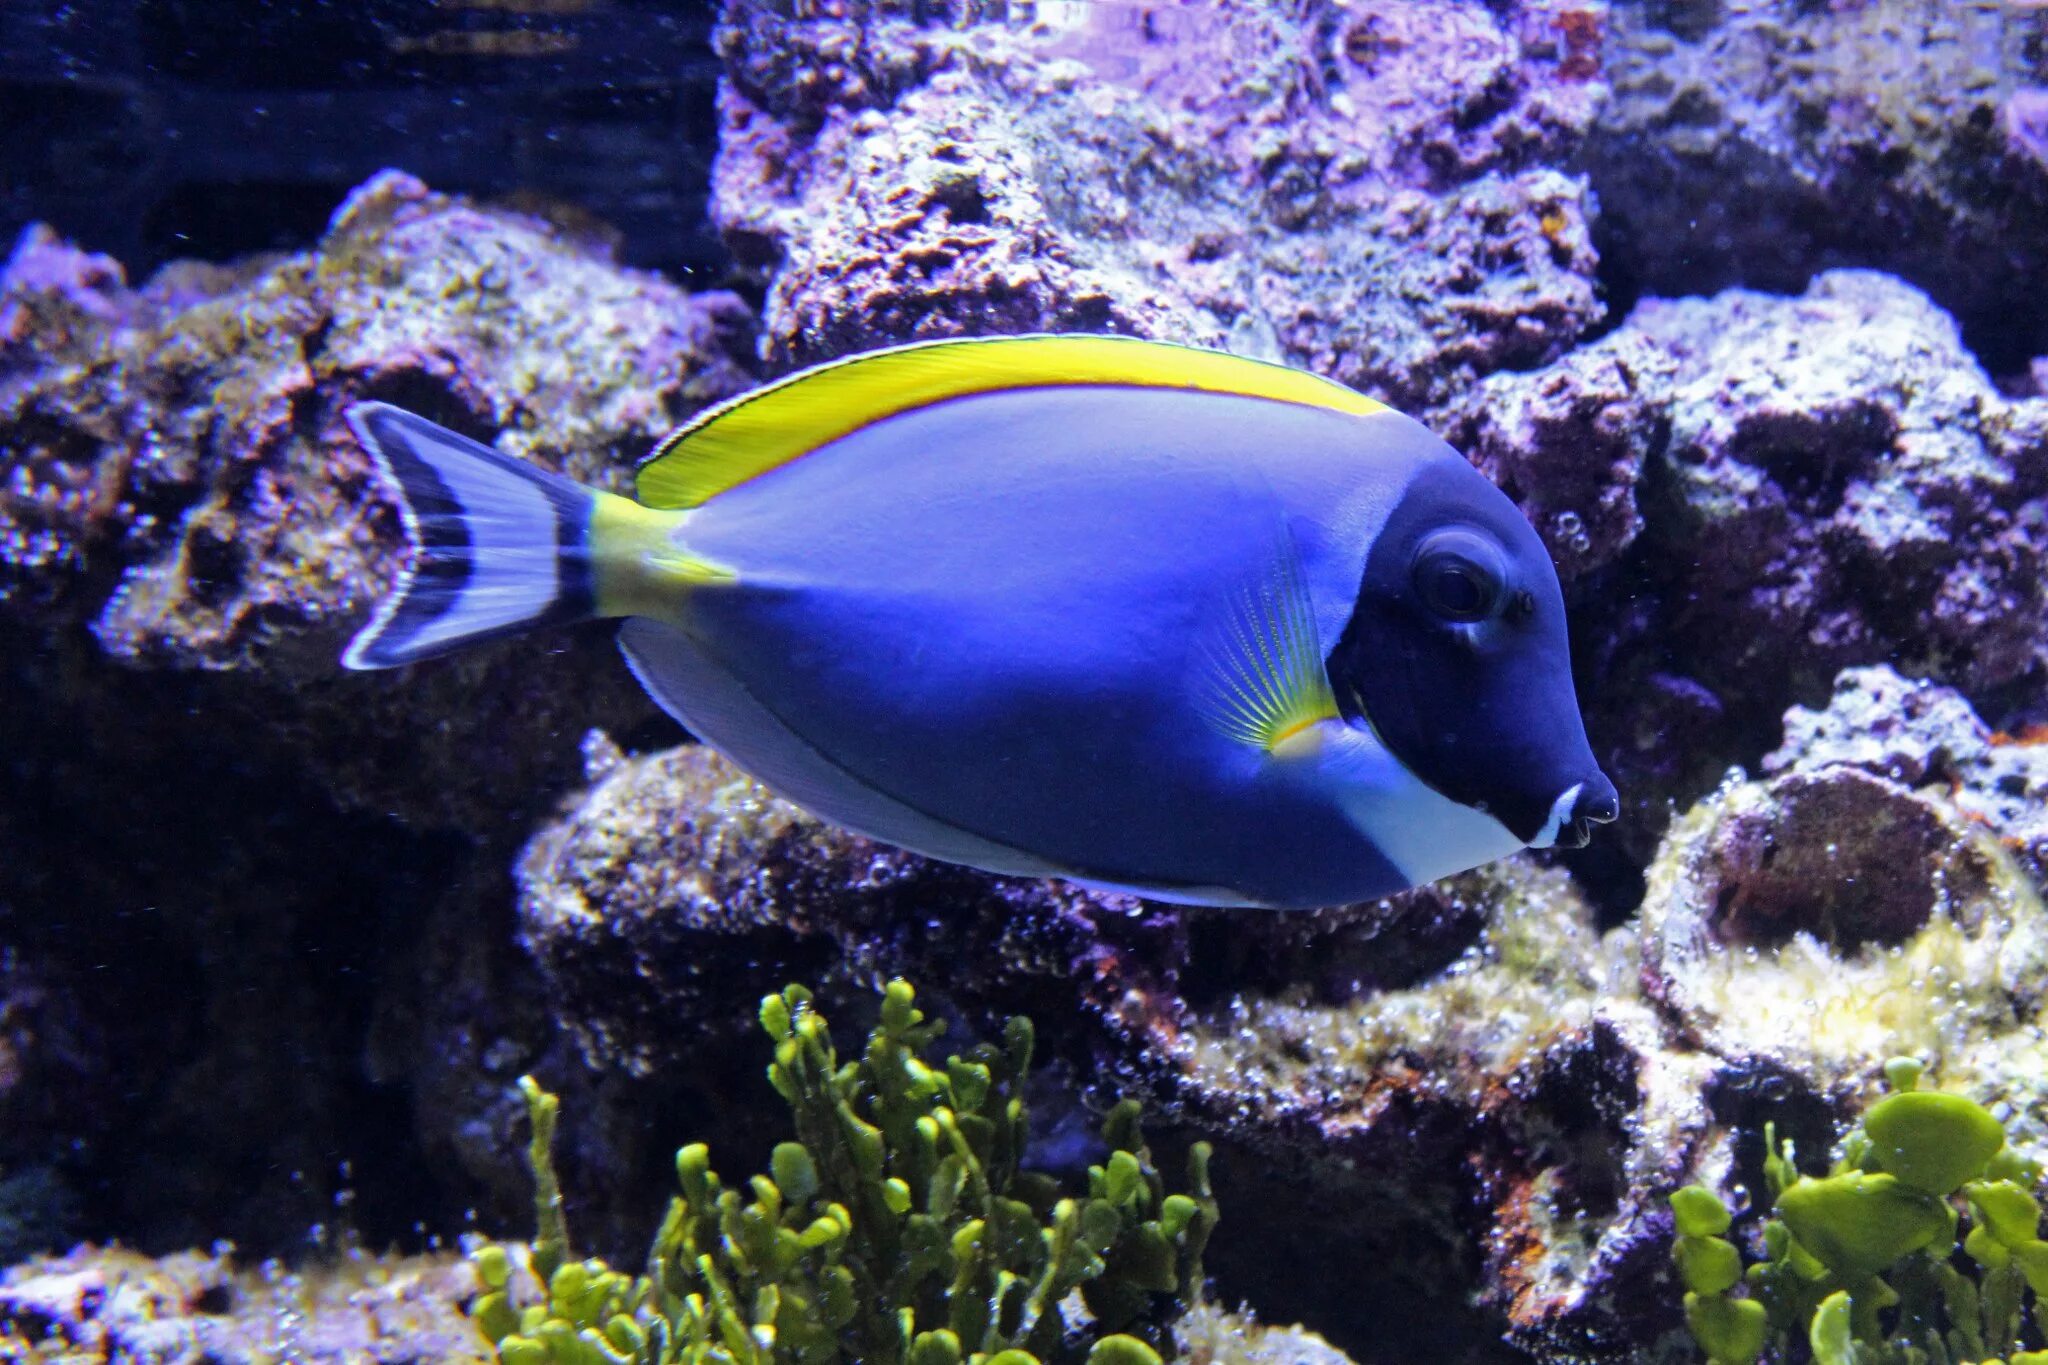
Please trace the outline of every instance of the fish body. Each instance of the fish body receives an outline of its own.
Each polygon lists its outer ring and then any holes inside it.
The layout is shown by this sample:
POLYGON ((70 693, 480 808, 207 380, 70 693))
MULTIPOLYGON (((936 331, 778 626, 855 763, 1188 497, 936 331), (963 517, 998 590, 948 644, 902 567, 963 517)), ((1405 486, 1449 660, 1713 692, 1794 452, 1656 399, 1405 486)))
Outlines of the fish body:
POLYGON ((1049 875, 1191 903, 1301 907, 1364 900, 1559 838, 1612 815, 1613 792, 1587 750, 1569 675, 1561 595, 1543 547, 1511 503, 1420 424, 1348 391, 1278 367, 1124 338, 1013 338, 894 349, 794 377, 685 429, 642 467, 643 506, 557 480, 394 409, 364 405, 351 418, 404 490, 419 554, 410 581, 349 650, 357 667, 404 662, 536 621, 619 614, 628 661, 656 699, 701 738, 820 817, 916 851, 1004 873, 1049 875), (1447 583, 1463 621, 1432 614, 1447 583))

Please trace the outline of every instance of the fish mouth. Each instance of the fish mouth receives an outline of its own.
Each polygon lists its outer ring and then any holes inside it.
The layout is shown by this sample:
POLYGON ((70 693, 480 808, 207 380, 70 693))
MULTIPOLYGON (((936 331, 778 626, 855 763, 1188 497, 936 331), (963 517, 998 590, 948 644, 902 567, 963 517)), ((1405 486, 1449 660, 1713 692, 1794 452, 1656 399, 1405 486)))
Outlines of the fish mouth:
POLYGON ((1619 814, 1618 795, 1610 782, 1603 776, 1568 787, 1553 804, 1549 818, 1536 837, 1530 841, 1530 847, 1584 848, 1590 843, 1593 825, 1611 823, 1619 814))

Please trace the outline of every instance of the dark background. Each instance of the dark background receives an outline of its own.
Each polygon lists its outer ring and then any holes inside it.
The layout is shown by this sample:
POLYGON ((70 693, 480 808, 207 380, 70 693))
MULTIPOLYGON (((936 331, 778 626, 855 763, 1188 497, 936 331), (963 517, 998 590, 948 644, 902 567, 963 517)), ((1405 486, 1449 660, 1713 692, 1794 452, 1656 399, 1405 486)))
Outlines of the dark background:
POLYGON ((0 256, 27 222, 45 220, 84 247, 116 256, 136 281, 172 257, 224 259, 248 252, 306 246, 347 191, 384 166, 402 167, 439 190, 491 197, 526 191, 573 203, 622 234, 621 258, 688 278, 723 269, 724 256, 705 219, 718 64, 708 42, 718 6, 708 0, 344 0, 0 0, 0 256))

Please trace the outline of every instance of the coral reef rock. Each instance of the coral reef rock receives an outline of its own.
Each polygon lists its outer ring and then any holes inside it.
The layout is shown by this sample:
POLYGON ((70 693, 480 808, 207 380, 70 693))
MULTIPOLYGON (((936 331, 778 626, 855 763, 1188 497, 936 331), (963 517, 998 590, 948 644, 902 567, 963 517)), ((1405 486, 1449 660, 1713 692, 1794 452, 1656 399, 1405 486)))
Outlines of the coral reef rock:
POLYGON ((522 938, 550 983, 556 1016, 576 1029, 594 1060, 642 1075, 683 1072, 702 1062, 701 1029, 749 1028, 755 1001, 787 980, 863 982, 882 969, 920 977, 941 1001, 1009 1001, 1019 978, 1062 976, 1082 969, 1121 923, 1140 935, 1162 915, 1132 898, 1099 894, 1055 882, 994 877, 898 850, 822 823, 773 795, 707 748, 690 746, 637 758, 613 757, 582 797, 529 843, 518 868, 522 938))
POLYGON ((122 661, 216 668, 247 666, 317 627, 356 619, 390 580, 399 543, 392 509, 339 418, 352 400, 396 400, 572 476, 617 485, 628 462, 690 411, 746 387, 747 311, 728 295, 691 296, 654 276, 617 268, 598 247, 537 218, 471 207, 392 172, 363 186, 338 211, 317 251, 230 267, 172 266, 137 291, 124 287, 117 267, 30 230, 0 276, 0 428, 9 496, 0 512, 0 597, 15 608, 89 619, 105 650, 122 661))
POLYGON ((1785 708, 1822 697, 1841 668, 1889 661, 1980 698, 2040 690, 2048 661, 2048 402, 2003 397, 1962 345, 1953 320, 1918 291, 1882 274, 1842 271, 1821 275, 1797 298, 1730 291, 1709 299, 1645 300, 1616 331, 1537 373, 1498 375, 1476 388, 1451 431, 1528 509, 1574 586, 1576 649, 1583 666, 1604 682, 1589 698, 1596 749, 1631 805, 1619 835, 1646 862, 1669 800, 1686 804, 1710 788, 1730 763, 1754 763, 1773 743, 1785 708))
POLYGON ((1630 930, 1602 933, 1564 873, 1515 860, 1396 897, 1383 906, 1294 918, 1287 932, 1308 937, 1303 957, 1384 966, 1347 973, 1349 989, 1310 988, 1300 970, 1283 967, 1271 983, 1228 966, 1238 949, 1210 946, 1235 925, 1197 920, 1194 947, 1173 980, 1131 969, 1111 1014, 1131 1079, 1154 1089, 1165 1112, 1233 1144, 1219 1150, 1224 1220, 1236 1235, 1219 1238, 1210 1262, 1266 1314, 1303 1317, 1344 1344, 1382 1338, 1391 1328, 1363 1302, 1432 1302, 1430 1313, 1409 1320, 1402 1353, 1482 1351, 1497 1336, 1538 1354, 1619 1359, 1641 1342, 1656 1315, 1634 1292, 1663 1273, 1661 1191, 1685 1172, 1707 1121, 1700 1059, 1664 1054, 1659 1027, 1633 992, 1634 944, 1630 930), (1355 1318, 1300 1296, 1320 1258, 1376 1268, 1355 1318), (1328 1242, 1292 1249, 1235 1225, 1243 1217, 1267 1227, 1341 1206, 1328 1242), (1442 1297, 1449 1284, 1475 1286, 1481 1312, 1442 1297), (1435 936, 1439 953, 1420 958, 1410 944, 1435 936), (1271 1263, 1260 1269, 1232 1260, 1239 1253, 1271 1263), (1279 1173, 1260 1183, 1246 1172, 1260 1167, 1279 1173))
POLYGON ((1540 0, 1509 4, 1293 8, 1241 1, 1189 7, 1056 6, 1029 24, 995 17, 922 22, 929 7, 889 2, 800 19, 734 0, 718 36, 728 67, 712 206, 737 257, 770 275, 765 343, 776 363, 805 363, 891 340, 976 333, 1107 328, 1284 358, 1411 406, 1436 402, 1479 373, 1549 360, 1600 319, 1584 181, 1559 169, 1583 137, 1602 95, 1593 7, 1540 0), (1216 54, 1227 54, 1233 79, 1216 80, 1216 54))
POLYGON ((1663 1056, 1654 1017, 1635 996, 1634 938, 1626 929, 1601 935, 1565 873, 1518 861, 1382 902, 1305 915, 1183 911, 1062 885, 987 876, 879 846, 806 817, 700 748, 601 763, 592 788, 531 842, 520 866, 522 930, 559 1012, 595 1059, 667 1085, 720 1064, 734 1049, 707 1045, 750 1016, 745 1001, 792 975, 848 997, 886 970, 918 975, 940 1008, 973 1024, 1000 1010, 1032 1010, 1047 1057, 1087 1077, 1097 1099, 1142 1095, 1186 1136, 1217 1139, 1226 1232, 1210 1248, 1222 1289, 1281 1319, 1303 1317, 1344 1344, 1385 1336, 1385 1322, 1314 1297, 1311 1267, 1333 1256, 1374 1270, 1360 1305, 1399 1292, 1440 1306, 1413 1326, 1415 1349, 1486 1350, 1505 1328, 1524 1344, 1568 1340, 1613 1354, 1633 1339, 1616 1294, 1664 1272, 1660 1194, 1682 1180, 1707 1115, 1700 1094, 1713 1059, 1663 1056), (1331 1234, 1305 1246, 1296 1233, 1310 1203, 1331 1234), (1473 1265, 1483 1265, 1481 1308, 1466 1297, 1473 1265))
POLYGON ((1952 691, 1908 683, 1886 669, 1848 673, 1826 713, 1794 713, 1787 748, 1772 756, 1765 780, 1731 780, 1674 825, 1651 872, 1641 925, 1644 987, 1680 1037, 1750 1074, 1775 1073, 1788 1086, 1845 1109, 1869 1095, 1886 1057, 1916 1056, 1939 1072, 1942 1084, 1990 1104, 2021 1146, 2037 1146, 2048 1131, 2042 1013, 2048 969, 2048 911, 2026 869, 2037 812, 2015 795, 2014 775, 2028 783, 2039 760, 2024 750, 2008 759, 1952 691), (1857 735, 1849 727, 1871 722, 1873 705, 1884 706, 1884 719, 1857 735))
POLYGON ((30 229, 0 270, 0 817, 0 1236, 25 1253, 88 1236, 161 1249, 227 1236, 261 1255, 298 1242, 345 1186, 362 1194, 368 1235, 399 1239, 522 1199, 512 1145, 491 1140, 511 1078, 547 1061, 553 1029, 511 937, 509 859, 529 819, 583 772, 577 740, 594 722, 673 737, 596 626, 380 676, 342 673, 338 648, 400 567, 405 547, 396 511, 341 416, 353 400, 389 399, 576 477, 620 487, 629 461, 670 423, 752 382, 750 313, 731 295, 697 295, 613 262, 604 243, 547 219, 436 196, 407 176, 384 173, 343 203, 317 248, 225 266, 178 264, 131 288, 117 264, 30 229))
POLYGON ((436 196, 406 175, 384 173, 340 206, 317 250, 226 267, 175 265, 131 291, 115 266, 30 230, 0 277, 0 617, 43 632, 87 624, 103 653, 122 664, 243 673, 253 681, 209 696, 209 707, 248 721, 246 743, 272 743, 326 775, 344 802, 437 823, 471 823, 504 813, 504 800, 574 776, 573 736, 594 720, 625 728, 653 713, 592 633, 569 633, 567 650, 486 651, 393 679, 338 677, 337 649, 393 578, 404 547, 397 514, 341 416, 354 400, 388 399, 570 476, 618 487, 632 461, 678 420, 749 385, 750 314, 732 295, 691 295, 658 277, 613 265, 603 245, 541 219, 436 196))
POLYGON ((1248 1314, 1234 1314, 1205 1303, 1192 1309, 1175 1324, 1175 1336, 1185 1365, 1352 1365, 1352 1358, 1306 1329, 1265 1325, 1248 1314))
POLYGON ((1518 504, 1543 537, 1568 592, 1583 578, 1617 562, 1644 529, 1638 486, 1665 433, 1663 385, 1675 369, 1650 346, 1640 343, 1626 327, 1617 337, 1574 350, 1539 372, 1497 374, 1478 386, 1458 410, 1451 433, 1470 459, 1518 504))
POLYGON ((1904 678, 1888 666, 1848 669, 1837 678, 1833 697, 1824 709, 1795 708, 1786 716, 1784 744, 1762 761, 1766 774, 1831 765, 1859 768, 1912 788, 1937 787, 1969 821, 1982 825, 2020 862, 2036 883, 2048 883, 2048 735, 2035 728, 2016 735, 1990 730, 1958 692, 1926 681, 1904 678))
POLYGON ((1604 51, 1614 92, 1584 150, 1602 212, 1598 237, 1617 274, 1654 293, 1703 293, 1737 282, 1768 288, 1798 288, 1814 270, 1850 263, 1891 269, 1924 286, 2003 347, 2037 354, 2048 337, 2038 318, 2009 306, 2012 282, 2039 278, 2048 262, 2048 73, 2040 58, 2048 17, 2039 6, 1986 0, 1901 0, 1823 5, 1784 0, 1725 5, 1697 0, 1611 6, 1612 33, 1604 51))
POLYGON ((529 845, 521 867, 523 930, 560 1010, 596 1057, 651 1076, 706 1066, 704 1040, 747 1013, 737 998, 792 972, 856 987, 895 969, 923 975, 946 1010, 973 1019, 1034 1004, 1046 1052, 1088 1078, 1094 1096, 1142 1095, 1180 1139, 1214 1140, 1224 1227, 1207 1258, 1222 1290, 1281 1320, 1302 1319, 1343 1347, 1486 1354, 1500 1337, 1542 1359, 1640 1359, 1678 1342, 1678 1298, 1670 1289, 1668 1192, 1689 1181, 1752 1182, 1763 1120, 1817 1152, 1900 1051, 1927 1058, 1948 1085, 1984 1098, 2025 1142, 2048 1132, 2048 1092, 2016 1078, 2048 1074, 2038 1019, 2048 967, 2048 917, 2027 874, 2037 864, 2039 759, 2032 743, 1991 734, 1955 691, 1872 667, 1846 672, 1828 711, 1793 711, 1763 780, 1730 780, 1667 833, 1639 923, 1603 932, 1569 875, 1524 857, 1377 903, 1297 916, 1180 910, 1043 883, 989 877, 881 847, 808 819, 700 748, 598 762, 593 787, 529 845), (1314 1267, 1335 1258, 1358 1268, 1356 1312, 1319 1294, 1314 1267), (1431 1307, 1397 1331, 1369 1307, 1392 1297, 1431 1307), (1323 1231, 1307 1246, 1296 1232, 1311 1217, 1323 1231))
POLYGON ((62 1361, 85 1365, 148 1361, 158 1365, 264 1365, 284 1359, 309 1365, 485 1365, 494 1355, 461 1311, 460 1302, 477 1292, 469 1265, 444 1256, 382 1259, 351 1251, 315 1268, 289 1272, 271 1263, 255 1271, 235 1267, 225 1254, 182 1253, 154 1260, 121 1250, 82 1247, 67 1255, 29 1261, 0 1274, 0 1362, 62 1361))

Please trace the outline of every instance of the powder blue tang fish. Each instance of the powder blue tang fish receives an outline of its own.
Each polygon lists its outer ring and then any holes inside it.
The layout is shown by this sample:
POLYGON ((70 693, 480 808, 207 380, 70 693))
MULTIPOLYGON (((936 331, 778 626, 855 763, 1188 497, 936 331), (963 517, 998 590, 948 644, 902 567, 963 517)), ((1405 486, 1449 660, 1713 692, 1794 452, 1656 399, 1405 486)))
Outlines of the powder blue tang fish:
POLYGON ((539 624, 622 616, 622 649, 648 692, 689 729, 793 801, 846 828, 944 860, 1200 904, 1309 908, 1373 898, 1531 847, 1581 843, 1619 807, 1586 741, 1571 681, 1562 594, 1543 546, 1516 507, 1463 459, 1414 421, 1340 385, 1281 366, 1120 336, 1028 336, 900 346, 811 369, 710 411, 659 446, 637 473, 637 501, 573 484, 384 404, 353 407, 352 426, 402 493, 414 565, 345 653, 350 668, 387 668, 539 624))

